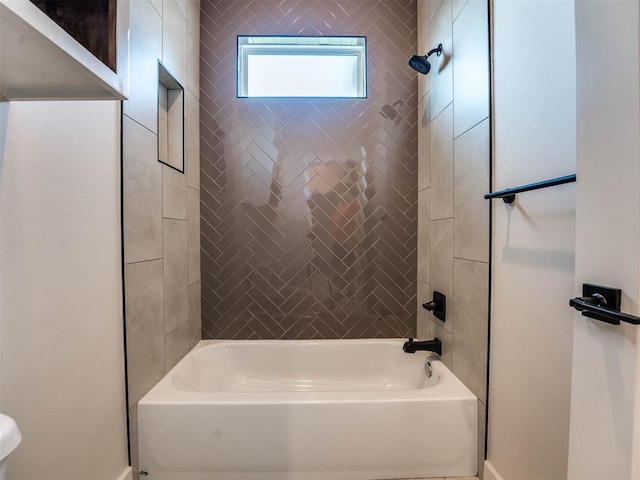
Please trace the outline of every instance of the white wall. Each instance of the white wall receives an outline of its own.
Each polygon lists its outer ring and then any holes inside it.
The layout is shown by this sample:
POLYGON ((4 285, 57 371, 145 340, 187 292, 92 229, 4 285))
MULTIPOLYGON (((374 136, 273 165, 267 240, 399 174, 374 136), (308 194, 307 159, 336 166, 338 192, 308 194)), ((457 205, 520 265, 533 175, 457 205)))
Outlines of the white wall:
MULTIPOLYGON (((575 183, 518 195, 517 203, 512 207, 493 199, 492 290, 488 440, 488 462, 503 479, 558 479, 566 477, 568 448, 573 314, 567 303, 574 291, 574 255, 575 183)), ((497 190, 575 173, 575 79, 574 2, 567 1, 493 0, 494 118, 493 190, 497 190)))
POLYGON ((127 471, 121 285, 120 208, 120 111, 118 102, 27 102, 23 103, 0 103, 0 297, 0 410, 15 418, 23 435, 23 441, 11 458, 8 478, 81 480, 116 479, 127 471))
MULTIPOLYGON (((617 0, 604 2, 576 1, 577 91, 578 214, 576 220, 576 293, 580 293, 582 283, 593 283, 620 288, 623 292, 622 311, 638 315, 640 299, 640 131, 640 15, 638 2, 617 0)), ((628 325, 612 326, 575 314, 569 476, 573 479, 602 479, 611 480, 640 478, 637 463, 640 459, 637 424, 640 404, 638 327, 628 325), (636 427, 634 440, 634 416, 636 427)))

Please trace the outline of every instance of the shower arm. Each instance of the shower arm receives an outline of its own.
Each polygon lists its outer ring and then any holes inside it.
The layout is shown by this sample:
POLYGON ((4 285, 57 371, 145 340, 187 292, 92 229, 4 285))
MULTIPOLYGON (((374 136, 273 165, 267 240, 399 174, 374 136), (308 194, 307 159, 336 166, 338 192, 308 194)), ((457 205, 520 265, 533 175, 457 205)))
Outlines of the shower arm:
POLYGON ((437 56, 441 56, 442 50, 442 44, 439 44, 438 47, 433 49, 428 52, 425 56, 427 58, 433 54, 437 54, 437 56))

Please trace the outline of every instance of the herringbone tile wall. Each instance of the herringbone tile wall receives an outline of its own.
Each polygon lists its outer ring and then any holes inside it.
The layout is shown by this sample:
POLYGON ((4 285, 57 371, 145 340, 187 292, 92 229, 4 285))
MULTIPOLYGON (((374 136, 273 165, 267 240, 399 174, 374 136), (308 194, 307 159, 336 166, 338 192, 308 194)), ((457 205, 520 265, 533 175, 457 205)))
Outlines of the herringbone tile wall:
POLYGON ((221 0, 202 1, 201 19, 201 198, 202 310, 203 338, 233 338, 237 339, 393 337, 414 335, 416 320, 417 172, 417 77, 406 63, 417 44, 415 0, 221 0), (368 98, 359 100, 313 99, 236 99, 236 38, 237 34, 363 35, 367 37, 368 59, 368 98))

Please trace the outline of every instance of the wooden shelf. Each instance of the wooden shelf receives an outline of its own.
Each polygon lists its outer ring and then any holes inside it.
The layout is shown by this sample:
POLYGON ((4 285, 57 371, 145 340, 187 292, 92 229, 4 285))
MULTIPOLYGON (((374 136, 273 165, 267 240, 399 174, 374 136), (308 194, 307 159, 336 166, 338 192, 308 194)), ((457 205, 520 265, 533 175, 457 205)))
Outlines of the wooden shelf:
MULTIPOLYGON (((126 99, 128 68, 127 62, 128 44, 119 44, 118 63, 118 75, 112 71, 32 3, 28 0, 0 0, 0 98, 7 100, 119 100, 126 99)), ((118 20, 119 29, 126 28, 124 35, 118 34, 118 40, 126 42, 128 26, 128 11, 117 14, 126 16, 126 21, 118 20)), ((129 2, 120 2, 126 6, 129 2)))

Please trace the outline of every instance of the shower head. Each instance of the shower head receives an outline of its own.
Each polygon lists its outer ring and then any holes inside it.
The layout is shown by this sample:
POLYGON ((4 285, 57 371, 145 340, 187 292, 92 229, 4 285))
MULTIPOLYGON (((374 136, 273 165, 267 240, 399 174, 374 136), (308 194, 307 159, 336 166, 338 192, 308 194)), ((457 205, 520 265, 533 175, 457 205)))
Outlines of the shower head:
POLYGON ((426 56, 413 55, 409 60, 409 65, 415 70, 420 73, 425 75, 429 73, 431 66, 426 56))
POLYGON ((430 50, 425 56, 413 55, 409 60, 409 66, 418 72, 425 75, 429 73, 431 66, 430 62, 427 60, 429 56, 435 53, 438 56, 440 56, 442 52, 442 44, 439 44, 437 48, 430 50))

